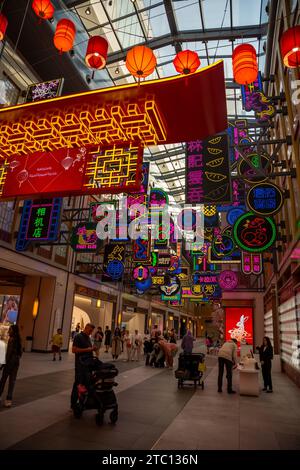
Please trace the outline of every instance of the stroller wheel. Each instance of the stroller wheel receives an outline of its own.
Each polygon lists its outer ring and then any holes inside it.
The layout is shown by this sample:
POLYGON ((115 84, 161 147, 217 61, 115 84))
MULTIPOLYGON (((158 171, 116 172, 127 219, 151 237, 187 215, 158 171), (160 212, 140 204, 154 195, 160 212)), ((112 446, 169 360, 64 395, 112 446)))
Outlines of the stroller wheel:
POLYGON ((78 406, 80 405, 75 405, 73 408, 73 414, 76 419, 80 419, 82 415, 82 411, 80 407, 78 406))
POLYGON ((103 424, 104 418, 104 414, 102 413, 97 413, 95 417, 96 424, 99 426, 101 426, 103 424))
POLYGON ((118 418, 118 410, 114 409, 116 410, 113 410, 110 414, 110 420, 112 424, 115 424, 117 422, 118 418))

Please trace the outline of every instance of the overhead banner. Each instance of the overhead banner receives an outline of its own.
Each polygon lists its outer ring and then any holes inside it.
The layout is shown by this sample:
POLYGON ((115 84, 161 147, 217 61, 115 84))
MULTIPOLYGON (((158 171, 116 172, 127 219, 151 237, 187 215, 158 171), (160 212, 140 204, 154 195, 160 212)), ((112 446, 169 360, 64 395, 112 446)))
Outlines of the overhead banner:
POLYGON ((217 136, 213 136, 205 140, 191 141, 186 144, 186 203, 192 204, 199 203, 207 204, 220 203, 228 203, 232 201, 231 190, 231 176, 229 159, 228 133, 217 136))
POLYGON ((48 152, 37 152, 28 156, 14 156, 9 164, 3 163, 5 167, 5 173, 2 178, 2 198, 21 197, 40 195, 53 195, 109 194, 134 191, 140 188, 142 167, 142 157, 143 151, 141 147, 132 145, 127 146, 100 148, 96 145, 87 153, 86 148, 61 149, 48 152))

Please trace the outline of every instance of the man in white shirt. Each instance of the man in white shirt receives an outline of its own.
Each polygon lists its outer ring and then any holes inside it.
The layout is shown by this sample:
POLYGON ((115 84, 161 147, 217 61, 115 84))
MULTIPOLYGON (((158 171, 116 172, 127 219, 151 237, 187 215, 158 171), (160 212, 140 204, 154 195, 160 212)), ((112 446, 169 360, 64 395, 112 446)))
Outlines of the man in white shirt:
POLYGON ((224 370, 224 366, 226 367, 227 389, 228 393, 231 394, 237 393, 232 389, 232 373, 233 367, 235 368, 237 364, 237 341, 234 337, 230 340, 225 342, 219 351, 218 356, 219 373, 218 376, 218 392, 221 393, 222 391, 223 376, 224 370))

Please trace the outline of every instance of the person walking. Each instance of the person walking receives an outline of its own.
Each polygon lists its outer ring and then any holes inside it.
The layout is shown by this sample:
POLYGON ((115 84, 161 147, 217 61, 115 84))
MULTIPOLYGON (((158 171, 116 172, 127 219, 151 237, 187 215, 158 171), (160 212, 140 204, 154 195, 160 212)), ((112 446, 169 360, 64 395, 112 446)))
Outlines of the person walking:
POLYGON ((175 331, 174 327, 173 329, 171 329, 170 333, 169 342, 175 344, 177 344, 177 336, 175 332, 175 331))
POLYGON ((126 328, 127 327, 123 326, 121 332, 121 340, 122 354, 124 351, 124 338, 126 334, 126 328))
POLYGON ((109 348, 111 345, 111 339, 112 333, 108 326, 106 326, 105 331, 105 343, 104 341, 105 347, 105 353, 108 353, 109 349, 109 348))
POLYGON ((237 341, 234 337, 230 340, 225 342, 219 351, 218 356, 218 364, 219 368, 218 379, 218 392, 221 393, 222 391, 223 376, 224 370, 224 366, 226 367, 227 389, 228 393, 231 394, 237 393, 232 389, 232 372, 233 368, 236 368, 237 364, 237 341))
POLYGON ((116 360, 121 353, 121 332, 119 327, 116 327, 114 333, 112 337, 112 354, 113 360, 116 360))
POLYGON ((5 364, 3 368, 2 376, 0 382, 0 403, 1 401, 1 396, 4 390, 7 379, 9 379, 9 382, 7 396, 3 406, 8 407, 12 407, 12 400, 18 369, 19 369, 20 359, 22 355, 22 347, 21 338, 19 333, 19 329, 17 325, 10 325, 8 332, 9 337, 6 351, 5 364))
POLYGON ((52 342, 53 361, 56 361, 56 354, 57 352, 59 356, 59 360, 62 360, 61 351, 61 350, 63 343, 62 329, 58 328, 60 329, 57 329, 57 333, 54 335, 53 336, 51 342, 50 340, 50 345, 52 342))
POLYGON ((73 410, 76 405, 78 397, 78 393, 77 386, 83 382, 82 378, 84 374, 83 373, 83 369, 80 360, 83 358, 93 358, 93 353, 96 349, 96 346, 92 346, 90 337, 95 328, 94 324, 87 323, 83 331, 77 334, 74 338, 73 342, 72 351, 75 355, 75 378, 72 390, 71 397, 71 407, 73 410))
POLYGON ((184 352, 184 354, 191 354, 193 349, 193 343, 195 340, 195 339, 192 335, 190 330, 189 329, 182 339, 181 346, 184 352))
POLYGON ((134 360, 139 361, 141 360, 142 340, 142 338, 141 336, 138 332, 138 330, 135 330, 135 332, 132 338, 132 355, 131 360, 134 361, 134 360))
POLYGON ((261 365, 264 384, 263 392, 264 390, 268 393, 272 393, 273 391, 271 374, 271 370, 272 364, 271 362, 273 358, 273 348, 269 337, 265 336, 263 339, 263 344, 259 347, 256 348, 259 350, 260 361, 261 365))
POLYGON ((128 330, 126 330, 124 337, 124 350, 126 359, 124 359, 124 362, 126 362, 130 361, 131 357, 132 344, 132 340, 128 330))
POLYGON ((100 351, 104 335, 104 334, 101 327, 99 325, 93 336, 93 343, 96 348, 95 350, 95 354, 98 359, 99 359, 100 351))

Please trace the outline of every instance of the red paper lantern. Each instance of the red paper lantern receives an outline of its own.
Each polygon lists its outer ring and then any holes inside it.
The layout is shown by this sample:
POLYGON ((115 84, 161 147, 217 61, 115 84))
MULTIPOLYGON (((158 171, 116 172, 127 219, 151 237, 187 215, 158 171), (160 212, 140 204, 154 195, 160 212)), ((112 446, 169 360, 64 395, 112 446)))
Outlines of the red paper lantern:
POLYGON ((299 67, 300 63, 300 24, 289 29, 282 34, 280 41, 280 45, 282 58, 285 66, 289 68, 294 68, 299 67))
POLYGON ((151 74, 154 70, 156 66, 156 58, 152 50, 145 46, 135 46, 127 53, 126 60, 126 66, 130 73, 134 76, 141 78, 146 77, 151 74))
POLYGON ((233 67, 233 74, 235 82, 241 85, 244 85, 252 83, 256 80, 258 73, 258 67, 255 48, 249 44, 241 44, 234 49, 232 57, 233 67))
POLYGON ((75 26, 73 22, 67 19, 61 19, 58 23, 56 29, 54 37, 54 44, 57 49, 61 52, 66 52, 72 49, 76 32, 75 26))
POLYGON ((175 58, 173 61, 174 66, 177 72, 181 73, 182 74, 189 74, 194 72, 198 69, 200 65, 200 61, 197 53, 193 51, 187 50, 183 51, 181 51, 177 53, 175 58))
POLYGON ((1 42, 4 38, 6 31, 8 23, 8 21, 6 17, 1 13, 0 14, 0 40, 1 42))
POLYGON ((107 58, 108 44, 107 40, 105 38, 98 36, 94 36, 89 38, 85 59, 86 63, 90 68, 97 69, 102 69, 105 67, 107 58))
POLYGON ((55 10, 50 0, 33 0, 32 5, 32 7, 36 15, 40 18, 45 20, 50 19, 52 18, 55 10))

